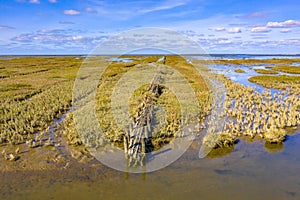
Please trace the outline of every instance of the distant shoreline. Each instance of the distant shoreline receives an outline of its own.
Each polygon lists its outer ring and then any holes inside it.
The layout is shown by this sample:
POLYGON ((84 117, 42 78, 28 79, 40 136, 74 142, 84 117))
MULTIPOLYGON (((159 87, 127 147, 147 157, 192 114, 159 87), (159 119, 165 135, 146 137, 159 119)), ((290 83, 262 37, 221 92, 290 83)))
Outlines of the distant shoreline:
MULTIPOLYGON (((300 54, 181 54, 181 56, 205 56, 218 57, 237 56, 280 56, 278 57, 284 56, 288 56, 295 57, 299 56, 300 58, 300 54)), ((45 57, 45 56, 49 57, 53 56, 54 57, 64 57, 83 56, 88 56, 92 54, 2 54, 4 55, 0 55, 0 57, 16 56, 29 57, 45 57)), ((176 54, 124 54, 122 56, 154 56, 173 55, 178 55, 176 54)), ((93 54, 93 56, 120 56, 119 54, 93 54)))

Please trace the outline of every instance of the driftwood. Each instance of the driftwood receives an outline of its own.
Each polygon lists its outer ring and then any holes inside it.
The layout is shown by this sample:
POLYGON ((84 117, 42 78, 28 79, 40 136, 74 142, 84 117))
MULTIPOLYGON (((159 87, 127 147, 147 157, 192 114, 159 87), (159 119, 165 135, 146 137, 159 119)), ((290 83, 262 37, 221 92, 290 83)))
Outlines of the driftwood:
MULTIPOLYGON (((151 141, 153 136, 151 135, 152 131, 151 123, 153 123, 154 107, 154 101, 153 96, 159 96, 159 87, 160 73, 158 69, 158 72, 147 91, 153 95, 148 95, 144 98, 142 111, 139 114, 134 123, 130 124, 129 129, 124 136, 124 147, 125 157, 127 158, 129 166, 143 166, 145 162, 146 158, 146 153, 153 151, 153 146, 151 141)), ((165 57, 159 61, 165 64, 165 57)))

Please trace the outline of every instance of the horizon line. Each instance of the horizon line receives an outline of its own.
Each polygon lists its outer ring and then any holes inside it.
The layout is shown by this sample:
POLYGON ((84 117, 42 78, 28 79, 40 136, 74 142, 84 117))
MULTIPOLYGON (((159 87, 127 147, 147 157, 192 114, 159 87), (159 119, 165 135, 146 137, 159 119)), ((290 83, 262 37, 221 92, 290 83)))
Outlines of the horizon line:
POLYGON ((145 54, 141 53, 142 54, 0 54, 0 57, 11 56, 83 56, 87 57, 88 56, 176 56, 219 56, 236 55, 240 55, 259 56, 300 56, 300 54, 290 54, 292 53, 286 54, 277 53, 267 54, 263 54, 243 53, 225 53, 197 54, 164 54, 156 53, 158 54, 152 53, 145 54))

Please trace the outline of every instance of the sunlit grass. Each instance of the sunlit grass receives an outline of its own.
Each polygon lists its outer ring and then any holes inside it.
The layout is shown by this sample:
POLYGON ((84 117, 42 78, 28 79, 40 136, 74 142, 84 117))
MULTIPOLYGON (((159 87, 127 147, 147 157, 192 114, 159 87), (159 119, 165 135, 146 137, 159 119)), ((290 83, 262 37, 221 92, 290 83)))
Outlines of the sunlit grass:
POLYGON ((278 72, 273 70, 259 69, 254 69, 257 73, 262 74, 278 74, 278 72))
POLYGON ((287 73, 292 74, 300 74, 300 67, 294 66, 275 66, 277 67, 273 67, 272 69, 278 71, 287 73))
POLYGON ((248 79, 249 81, 263 86, 267 88, 272 88, 284 90, 288 88, 291 88, 296 91, 299 91, 300 77, 298 76, 291 76, 282 75, 278 76, 257 76, 251 77, 248 79))
POLYGON ((246 72, 242 69, 235 69, 234 72, 239 73, 244 73, 246 72))
POLYGON ((72 92, 72 88, 76 75, 76 73, 79 68, 81 61, 72 57, 67 57, 63 58, 57 57, 40 58, 32 57, 22 57, 9 60, 0 60, 1 69, 0 74, 3 78, 0 81, 0 136, 1 142, 15 144, 26 142, 31 146, 38 141, 31 140, 35 133, 44 131, 48 129, 53 120, 65 113, 71 105, 72 92), (52 76, 59 76, 59 78, 53 79, 52 76))
MULTIPOLYGON (((155 62, 160 58, 159 56, 145 57, 140 56, 140 57, 135 56, 132 63, 124 63, 120 62, 118 63, 113 62, 106 70, 103 75, 96 95, 97 103, 96 109, 101 128, 104 131, 107 138, 118 146, 122 147, 123 141, 124 130, 122 130, 116 125, 112 114, 110 101, 113 90, 119 80, 125 73, 138 67, 143 67, 143 65, 155 62)), ((161 86, 161 93, 158 97, 154 98, 154 103, 163 107, 166 113, 165 125, 158 130, 152 139, 155 148, 158 148, 166 143, 169 143, 179 129, 180 123, 180 109, 178 101, 172 92, 168 88, 161 86)), ((200 107, 199 114, 200 112, 199 120, 203 119, 208 114, 207 105, 209 101, 206 83, 204 81, 193 66, 189 64, 182 58, 178 56, 166 56, 166 65, 176 70, 186 78, 195 92, 195 94, 198 99, 200 107)), ((147 92, 148 85, 144 85, 137 89, 132 95, 129 102, 130 114, 133 119, 137 117, 137 114, 141 108, 141 104, 143 101, 147 92)))

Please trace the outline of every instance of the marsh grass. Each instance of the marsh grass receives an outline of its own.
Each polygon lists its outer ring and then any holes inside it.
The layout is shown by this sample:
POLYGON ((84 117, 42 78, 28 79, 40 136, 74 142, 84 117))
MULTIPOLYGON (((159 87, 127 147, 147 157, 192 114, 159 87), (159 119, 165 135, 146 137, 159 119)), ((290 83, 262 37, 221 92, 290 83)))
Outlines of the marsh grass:
MULTIPOLYGON (((128 71, 137 67, 143 67, 143 65, 156 62, 161 57, 157 56, 139 56, 135 56, 132 58, 126 55, 126 58, 132 59, 133 63, 113 62, 111 63, 103 74, 96 96, 97 102, 96 109, 101 128, 105 133, 106 137, 117 146, 123 147, 124 141, 123 143, 124 130, 122 130, 115 124, 111 109, 111 104, 110 99, 114 88, 121 77, 128 71)), ((167 88, 161 85, 160 88, 161 91, 159 96, 155 97, 154 103, 163 107, 166 114, 165 125, 158 130, 153 136, 152 141, 156 150, 165 144, 170 142, 180 127, 180 107, 178 101, 173 93, 167 88)), ((205 106, 208 101, 208 96, 207 87, 204 81, 193 66, 189 64, 182 58, 178 56, 167 56, 165 64, 170 67, 176 70, 180 73, 189 81, 191 86, 194 90, 199 102, 201 110, 200 112, 202 118, 207 115, 208 111, 206 111, 207 106, 205 106)), ((129 101, 129 110, 130 114, 133 119, 137 117, 137 115, 141 109, 141 105, 147 94, 147 89, 150 85, 144 85, 137 89, 132 95, 129 101)))
POLYGON ((242 69, 235 69, 234 72, 239 73, 244 73, 246 72, 242 69))
MULTIPOLYGON (((61 116, 68 111, 71 105, 72 92, 75 79, 82 60, 71 57, 49 57, 43 58, 21 57, 8 60, 0 60, 0 143, 21 144, 27 143, 33 147, 47 146, 47 140, 36 140, 34 134, 46 132, 55 119, 61 116)), ((123 75, 131 70, 149 63, 154 63, 161 57, 157 56, 126 56, 134 61, 125 63, 121 62, 105 62, 109 66, 99 81, 96 97, 96 113, 101 126, 107 138, 117 146, 122 148, 124 131, 119 128, 114 120, 111 109, 111 98, 114 87, 123 75)), ((153 144, 155 149, 159 149, 174 138, 175 134, 180 128, 180 108, 179 103, 172 91, 160 84, 161 94, 155 98, 155 104, 162 106, 166 114, 164 125, 153 136, 153 144)), ((195 92, 200 108, 199 122, 203 122, 210 112, 210 106, 209 92, 206 83, 196 69, 184 59, 178 56, 167 56, 165 64, 181 73, 188 81, 195 92)), ((268 88, 274 88, 284 90, 290 87, 290 91, 300 95, 300 77, 294 76, 254 76, 248 80, 268 88)), ((300 62, 299 58, 274 60, 225 60, 213 61, 217 64, 255 65, 264 64, 283 65, 271 69, 288 73, 298 73, 299 67, 283 67, 296 62, 300 62)), ((224 131, 217 137, 210 135, 204 141, 209 146, 215 149, 227 149, 231 151, 239 134, 250 134, 246 132, 242 133, 240 127, 232 126, 233 133, 224 131)), ((69 113, 59 129, 70 145, 79 146, 83 143, 76 130, 72 113, 69 113)), ((231 86, 228 88, 230 98, 241 99, 243 96, 246 103, 241 113, 252 106, 254 96, 250 96, 254 91, 231 83, 226 83, 231 86), (244 98, 245 94, 250 98, 244 98)), ((141 108, 141 104, 146 95, 146 91, 149 85, 143 85, 132 94, 129 103, 130 115, 134 118, 141 108)), ((281 129, 276 129, 263 134, 264 139, 269 143, 281 143, 285 138, 286 132, 281 129)), ((208 64, 212 61, 204 61, 208 64)))
POLYGON ((43 58, 35 57, 22 57, 18 58, 14 58, 10 60, 0 60, 0 67, 5 68, 5 71, 0 70, 0 77, 5 77, 0 80, 0 99, 5 99, 3 98, 9 99, 13 97, 15 99, 26 99, 25 97, 36 93, 36 91, 45 90, 52 85, 58 84, 67 81, 74 80, 76 76, 77 71, 81 65, 82 59, 76 59, 73 57, 47 57, 43 58), (31 87, 14 87, 17 85, 31 85, 31 87))
POLYGON ((60 58, 62 57, 47 57, 43 58, 27 57, 21 57, 8 60, 0 60, 0 67, 6 70, 0 70, 0 75, 4 76, 10 74, 5 78, 0 79, 0 138, 2 143, 20 144, 30 140, 33 143, 37 143, 34 138, 34 133, 42 132, 48 129, 50 124, 52 124, 54 119, 64 114, 69 108, 71 104, 72 90, 73 82, 80 64, 81 60, 76 60, 72 57, 60 58), (59 75, 61 78, 53 80, 53 75, 59 75))
POLYGON ((248 79, 249 81, 263 86, 267 88, 272 88, 281 90, 285 90, 288 88, 293 89, 291 90, 298 93, 299 91, 300 81, 300 77, 298 76, 292 76, 280 75, 278 76, 257 76, 251 77, 248 79))
POLYGON ((254 69, 255 71, 256 72, 260 74, 278 74, 278 72, 273 70, 259 69, 254 69))
POLYGON ((289 127, 297 127, 299 124, 299 108, 300 102, 298 97, 300 93, 299 88, 299 82, 295 82, 294 79, 299 80, 300 77, 292 76, 289 77, 285 76, 259 76, 251 78, 256 78, 263 81, 267 84, 272 84, 272 88, 277 87, 283 90, 276 94, 272 94, 270 90, 266 90, 260 93, 254 90, 251 86, 246 87, 238 83, 235 83, 224 76, 224 83, 227 89, 227 94, 226 94, 224 111, 228 120, 225 126, 224 133, 220 134, 220 139, 215 136, 210 136, 213 138, 204 138, 204 142, 211 148, 221 147, 223 141, 233 142, 235 138, 243 136, 254 138, 258 136, 266 141, 266 143, 281 143, 285 141, 286 136, 288 133, 287 131, 289 127), (215 140, 216 147, 214 147, 212 141, 215 140), (277 82, 273 80, 280 80, 284 82, 277 82), (283 77, 287 79, 282 80, 283 77))
POLYGON ((279 129, 275 130, 272 130, 268 131, 264 134, 266 142, 271 143, 282 143, 286 138, 287 132, 283 129, 279 129))
MULTIPOLYGON (((31 149, 35 149, 43 146, 48 147, 54 145, 52 139, 47 136, 49 130, 49 126, 53 125, 53 121, 66 113, 72 105, 72 92, 75 79, 82 60, 71 57, 46 57, 42 58, 28 57, 22 57, 9 60, 0 60, 0 141, 1 145, 7 145, 8 143, 14 145, 21 144, 31 149)), ((116 62, 106 62, 109 66, 99 81, 98 88, 96 95, 96 113, 102 129, 105 133, 107 138, 117 146, 122 147, 124 131, 120 129, 114 121, 111 111, 111 104, 110 99, 114 88, 121 77, 127 72, 137 67, 143 67, 144 64, 154 63, 161 57, 157 56, 133 56, 132 61, 128 63, 116 62)), ((168 143, 174 138, 175 134, 180 127, 180 107, 175 95, 167 88, 161 85, 160 88, 160 95, 155 99, 155 103, 163 107, 166 112, 166 117, 163 125, 153 137, 153 143, 155 150, 168 143)), ((206 85, 202 78, 193 67, 182 58, 174 56, 175 57, 167 57, 166 64, 182 73, 194 90, 200 105, 201 121, 209 112, 206 105, 209 100, 209 93, 206 85)), ((83 143, 76 130, 73 118, 73 114, 69 113, 64 121, 55 131, 58 131, 64 135, 69 145, 79 146, 83 143)), ((140 108, 140 102, 144 97, 146 89, 149 85, 144 85, 137 89, 132 96, 130 102, 130 115, 133 117, 140 108)))
POLYGON ((300 59, 296 58, 292 59, 286 58, 282 59, 245 59, 227 60, 221 60, 207 61, 207 63, 211 63, 229 65, 244 65, 248 66, 259 65, 290 65, 294 63, 299 63, 300 61, 300 59))
POLYGON ((0 90, 0 92, 4 92, 14 90, 30 89, 33 87, 29 84, 16 83, 14 84, 4 86, 6 87, 1 87, 0 90))
POLYGON ((274 70, 286 73, 293 74, 300 74, 300 67, 294 66, 276 66, 272 68, 274 70))

